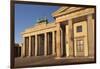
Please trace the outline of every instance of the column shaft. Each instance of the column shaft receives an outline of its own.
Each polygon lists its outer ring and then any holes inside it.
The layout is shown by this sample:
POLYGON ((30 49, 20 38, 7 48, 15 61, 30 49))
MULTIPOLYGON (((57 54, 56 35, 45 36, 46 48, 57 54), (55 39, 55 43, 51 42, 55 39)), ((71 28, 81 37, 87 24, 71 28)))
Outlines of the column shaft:
POLYGON ((47 54, 48 56, 50 52, 49 47, 50 46, 49 43, 49 32, 47 35, 47 54))
POLYGON ((29 56, 31 56, 31 36, 29 36, 29 56))
POLYGON ((88 32, 87 30, 88 36, 87 35, 88 40, 87 42, 88 42, 86 47, 85 45, 85 56, 89 56, 87 55, 92 56, 94 56, 94 31, 95 27, 94 29, 94 24, 92 16, 92 14, 91 14, 87 16, 87 26, 88 32))
POLYGON ((55 32, 53 30, 52 35, 52 46, 53 50, 52 48, 53 52, 52 50, 53 55, 55 55, 55 32))
POLYGON ((63 43, 63 31, 60 27, 60 40, 61 46, 60 47, 62 56, 64 54, 63 49, 64 51, 63 46, 64 48, 63 43))
POLYGON ((47 56, 47 33, 43 34, 45 35, 44 39, 45 37, 44 42, 45 47, 43 48, 45 48, 44 51, 44 55, 47 56))
POLYGON ((37 47, 38 53, 37 53, 39 57, 40 55, 40 40, 41 42, 40 38, 40 34, 38 37, 38 49, 37 47))
POLYGON ((23 44, 21 48, 21 56, 24 57, 25 55, 25 37, 23 37, 23 44))
POLYGON ((69 38, 68 33, 69 31, 68 30, 69 26, 67 24, 66 27, 66 37, 65 35, 66 39, 66 55, 68 58, 69 54, 69 43, 68 42, 69 38))
POLYGON ((37 35, 35 35, 35 56, 37 56, 37 35))
POLYGON ((73 29, 72 24, 72 20, 70 20, 72 19, 68 20, 69 27, 68 32, 69 40, 68 38, 69 48, 69 56, 73 56, 74 54, 73 50, 74 52, 73 41, 74 41, 73 36, 73 29))
POLYGON ((58 58, 61 57, 61 44, 60 40, 61 42, 60 38, 61 40, 60 35, 61 37, 60 32, 60 24, 58 22, 57 27, 57 36, 56 41, 57 41, 56 45, 58 46, 56 46, 57 52, 57 56, 58 58))

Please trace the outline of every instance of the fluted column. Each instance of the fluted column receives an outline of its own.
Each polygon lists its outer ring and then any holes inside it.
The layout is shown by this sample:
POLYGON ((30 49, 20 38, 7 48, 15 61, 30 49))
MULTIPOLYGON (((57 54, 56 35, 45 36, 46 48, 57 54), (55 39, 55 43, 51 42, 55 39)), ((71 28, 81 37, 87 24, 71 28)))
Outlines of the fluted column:
POLYGON ((53 30, 52 35, 52 46, 53 50, 52 48, 53 52, 52 50, 53 55, 55 55, 55 32, 53 30))
POLYGON ((87 16, 87 26, 88 32, 87 30, 88 34, 88 37, 87 35, 88 40, 87 43, 88 41, 87 46, 85 46, 85 56, 94 56, 94 32, 95 34, 94 29, 95 29, 94 26, 94 22, 92 16, 92 14, 91 14, 87 16))
POLYGON ((45 36, 44 39, 45 37, 44 42, 44 55, 47 56, 47 33, 44 33, 45 36))
POLYGON ((21 48, 21 57, 24 57, 25 55, 25 37, 23 37, 23 44, 21 48))
POLYGON ((29 56, 31 56, 31 36, 29 36, 29 56))
POLYGON ((69 49, 69 56, 74 56, 74 54, 73 49, 74 51, 73 42, 73 28, 72 23, 72 19, 70 19, 69 21, 68 19, 68 24, 69 26, 68 31, 68 35, 69 39, 68 37, 69 49))
POLYGON ((66 39, 65 38, 66 42, 66 57, 69 57, 69 47, 68 38, 69 40, 68 31, 69 33, 68 29, 68 25, 66 25, 66 37, 65 35, 66 39))
POLYGON ((49 41, 50 37, 49 39, 49 32, 47 35, 47 55, 49 55, 50 51, 49 49, 50 47, 49 43, 50 45, 49 41))
POLYGON ((62 56, 64 54, 63 51, 63 31, 61 27, 60 29, 60 40, 61 46, 60 47, 62 56))
POLYGON ((35 56, 37 56, 37 35, 35 35, 35 56))
POLYGON ((61 40, 60 36, 61 38, 60 31, 60 24, 58 22, 57 27, 57 39, 56 37, 57 44, 56 42, 57 46, 56 45, 57 53, 57 58, 61 57, 61 42, 60 38, 61 40))

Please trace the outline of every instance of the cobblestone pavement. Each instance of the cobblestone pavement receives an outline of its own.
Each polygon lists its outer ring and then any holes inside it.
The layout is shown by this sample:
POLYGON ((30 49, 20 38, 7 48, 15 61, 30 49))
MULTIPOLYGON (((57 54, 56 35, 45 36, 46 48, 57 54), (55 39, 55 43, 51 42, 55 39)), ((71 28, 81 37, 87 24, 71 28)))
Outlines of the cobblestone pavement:
POLYGON ((41 66, 49 66, 56 65, 69 64, 82 63, 87 63, 94 62, 94 59, 90 57, 83 57, 85 58, 81 57, 76 57, 72 58, 74 57, 68 58, 65 57, 61 58, 56 58, 53 56, 35 56, 37 57, 32 57, 20 58, 16 58, 15 61, 15 67, 28 67, 32 66, 36 67, 41 66))

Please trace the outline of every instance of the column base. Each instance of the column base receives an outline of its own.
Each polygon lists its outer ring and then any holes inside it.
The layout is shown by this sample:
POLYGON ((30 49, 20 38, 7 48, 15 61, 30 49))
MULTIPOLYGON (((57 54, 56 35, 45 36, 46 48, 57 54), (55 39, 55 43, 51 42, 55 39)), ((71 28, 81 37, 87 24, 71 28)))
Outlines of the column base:
POLYGON ((47 54, 43 56, 49 56, 47 54))
POLYGON ((61 59, 61 57, 55 57, 55 59, 61 59))

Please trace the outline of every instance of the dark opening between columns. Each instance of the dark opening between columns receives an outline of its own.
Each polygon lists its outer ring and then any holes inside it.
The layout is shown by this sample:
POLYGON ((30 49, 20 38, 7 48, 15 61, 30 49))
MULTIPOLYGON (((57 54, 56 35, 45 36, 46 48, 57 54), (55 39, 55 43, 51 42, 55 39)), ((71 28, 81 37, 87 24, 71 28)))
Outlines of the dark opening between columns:
POLYGON ((35 36, 31 36, 31 56, 35 56, 35 36))
POLYGON ((43 56, 44 54, 44 34, 39 34, 37 38, 38 39, 37 44, 37 55, 39 56, 43 56))
POLYGON ((52 53, 52 32, 48 32, 47 35, 47 55, 51 55, 52 53))
POLYGON ((62 41, 62 46, 61 44, 62 48, 61 46, 62 50, 61 48, 62 52, 62 57, 65 57, 66 55, 66 26, 65 28, 66 24, 67 23, 62 23, 60 26, 62 30, 62 31, 61 35, 62 33, 61 37, 62 35, 61 41, 62 39, 61 43, 62 41))
POLYGON ((29 37, 25 37, 25 56, 28 56, 29 52, 29 37))

